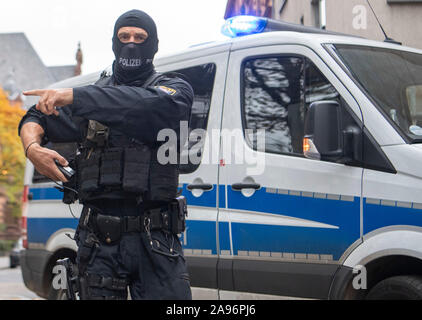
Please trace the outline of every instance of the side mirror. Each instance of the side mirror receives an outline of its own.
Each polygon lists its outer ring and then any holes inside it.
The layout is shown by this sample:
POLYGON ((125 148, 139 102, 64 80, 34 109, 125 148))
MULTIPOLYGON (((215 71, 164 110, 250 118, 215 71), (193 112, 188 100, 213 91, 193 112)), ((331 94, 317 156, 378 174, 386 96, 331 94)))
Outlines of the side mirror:
POLYGON ((340 160, 344 154, 343 136, 341 122, 341 113, 339 103, 335 101, 319 101, 311 104, 308 111, 305 122, 304 143, 304 154, 306 158, 334 161, 340 160))

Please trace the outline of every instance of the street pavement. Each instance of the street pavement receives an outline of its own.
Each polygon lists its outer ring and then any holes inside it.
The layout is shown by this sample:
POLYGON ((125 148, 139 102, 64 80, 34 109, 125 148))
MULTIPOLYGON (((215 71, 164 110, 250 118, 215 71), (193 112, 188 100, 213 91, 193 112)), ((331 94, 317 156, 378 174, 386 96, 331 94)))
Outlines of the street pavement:
POLYGON ((37 295, 25 287, 23 281, 20 267, 12 269, 9 266, 9 257, 0 257, 0 300, 42 300, 37 295))

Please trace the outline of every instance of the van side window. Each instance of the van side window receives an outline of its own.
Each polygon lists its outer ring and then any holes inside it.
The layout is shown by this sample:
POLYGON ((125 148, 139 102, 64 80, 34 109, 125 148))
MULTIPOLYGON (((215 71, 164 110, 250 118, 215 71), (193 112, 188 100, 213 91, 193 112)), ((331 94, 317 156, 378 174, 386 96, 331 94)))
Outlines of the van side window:
MULTIPOLYGON (((189 134, 194 130, 198 129, 207 130, 208 120, 216 72, 216 65, 211 63, 185 69, 173 71, 176 73, 182 74, 191 85, 194 91, 194 99, 191 113, 191 117, 189 122, 190 126, 189 134)), ((190 162, 187 152, 182 152, 182 164, 180 164, 180 174, 189 174, 194 172, 199 167, 200 163, 195 163, 190 162)), ((191 148, 199 142, 189 140, 184 148, 189 152, 196 152, 198 155, 197 159, 202 157, 202 149, 194 150, 191 148)))
MULTIPOLYGON (((303 145, 304 125, 306 113, 312 102, 323 100, 335 100, 339 101, 340 97, 337 91, 311 61, 301 56, 283 56, 262 57, 246 60, 243 65, 243 117, 244 129, 258 130, 265 129, 265 149, 266 153, 287 154, 298 156, 303 156, 303 145)), ((256 150, 256 135, 250 134, 247 139, 251 146, 256 150)))

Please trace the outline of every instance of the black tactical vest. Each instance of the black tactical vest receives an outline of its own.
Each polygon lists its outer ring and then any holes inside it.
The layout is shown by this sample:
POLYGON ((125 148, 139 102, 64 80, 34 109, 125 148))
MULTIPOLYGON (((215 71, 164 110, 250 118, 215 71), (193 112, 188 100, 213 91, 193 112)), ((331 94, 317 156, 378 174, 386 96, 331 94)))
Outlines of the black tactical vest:
MULTIPOLYGON (((163 165, 158 162, 157 155, 159 146, 152 147, 130 138, 119 132, 94 121, 89 121, 86 133, 86 139, 80 146, 76 159, 76 167, 77 171, 76 184, 79 201, 83 203, 104 198, 119 199, 134 199, 146 202, 167 202, 177 198, 179 170, 178 164, 169 164, 163 165)), ((96 84, 100 86, 113 85, 111 78, 103 73, 100 79, 96 84)), ((147 80, 143 87, 152 86, 164 76, 160 74, 155 74, 147 80)))

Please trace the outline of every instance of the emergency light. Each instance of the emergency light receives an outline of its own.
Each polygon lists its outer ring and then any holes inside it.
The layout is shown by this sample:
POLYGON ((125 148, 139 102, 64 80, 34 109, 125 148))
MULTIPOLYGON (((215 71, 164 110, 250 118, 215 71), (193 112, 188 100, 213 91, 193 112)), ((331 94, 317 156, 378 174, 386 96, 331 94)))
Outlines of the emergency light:
POLYGON ((295 24, 273 19, 261 17, 242 15, 244 16, 237 16, 227 19, 221 30, 223 34, 232 38, 265 32, 278 31, 286 31, 303 33, 314 34, 321 34, 338 35, 356 37, 356 36, 333 32, 313 27, 308 27, 303 25, 295 24))
POLYGON ((227 20, 226 21, 222 28, 222 33, 227 36, 232 37, 232 38, 246 35, 260 33, 264 31, 267 26, 268 19, 264 18, 252 16, 248 16, 239 16, 233 17, 227 20))

